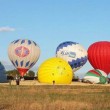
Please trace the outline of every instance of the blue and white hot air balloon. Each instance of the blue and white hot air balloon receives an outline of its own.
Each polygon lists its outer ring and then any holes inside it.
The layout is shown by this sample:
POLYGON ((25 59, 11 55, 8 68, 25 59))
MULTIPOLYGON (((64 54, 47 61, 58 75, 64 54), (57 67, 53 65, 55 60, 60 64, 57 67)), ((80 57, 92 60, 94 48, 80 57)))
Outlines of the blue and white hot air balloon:
POLYGON ((21 76, 25 76, 23 75, 36 63, 39 58, 40 54, 40 49, 39 47, 34 41, 25 39, 19 39, 17 40, 16 40, 10 43, 8 50, 8 54, 9 58, 14 66, 16 67, 19 72, 21 76))
POLYGON ((59 45, 56 50, 56 57, 59 57, 65 60, 69 63, 73 70, 73 72, 74 72, 82 67, 87 61, 87 50, 83 49, 85 48, 83 47, 78 43, 70 41, 65 41, 67 42, 64 42, 60 44, 59 45))

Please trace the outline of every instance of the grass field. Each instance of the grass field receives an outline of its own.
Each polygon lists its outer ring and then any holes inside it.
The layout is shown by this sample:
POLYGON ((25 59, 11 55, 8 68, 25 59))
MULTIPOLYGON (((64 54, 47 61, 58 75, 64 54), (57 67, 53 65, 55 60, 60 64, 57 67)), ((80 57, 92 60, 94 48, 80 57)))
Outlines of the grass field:
POLYGON ((87 86, 81 85, 37 85, 35 84, 34 86, 34 82, 30 85, 22 85, 16 86, 14 82, 13 83, 11 86, 8 84, 0 84, 0 110, 110 110, 110 86, 94 85, 88 85, 84 84, 87 86))

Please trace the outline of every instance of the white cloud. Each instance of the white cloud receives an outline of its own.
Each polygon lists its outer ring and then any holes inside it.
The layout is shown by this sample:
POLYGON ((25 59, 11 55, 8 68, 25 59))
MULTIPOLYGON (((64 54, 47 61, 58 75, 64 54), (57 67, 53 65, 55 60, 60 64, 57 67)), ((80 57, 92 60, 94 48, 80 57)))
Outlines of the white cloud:
POLYGON ((0 32, 5 32, 16 31, 14 30, 16 29, 11 27, 8 26, 4 27, 0 27, 0 32))

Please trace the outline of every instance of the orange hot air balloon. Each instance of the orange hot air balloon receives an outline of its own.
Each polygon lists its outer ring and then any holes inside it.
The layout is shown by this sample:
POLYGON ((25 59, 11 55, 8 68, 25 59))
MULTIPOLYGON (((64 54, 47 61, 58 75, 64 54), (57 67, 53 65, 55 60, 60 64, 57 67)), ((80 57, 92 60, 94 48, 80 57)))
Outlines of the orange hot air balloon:
POLYGON ((107 76, 110 72, 110 42, 108 41, 100 41, 96 42, 90 45, 88 49, 88 59, 90 63, 94 68, 95 69, 99 69, 104 71, 105 73, 106 71, 107 76))

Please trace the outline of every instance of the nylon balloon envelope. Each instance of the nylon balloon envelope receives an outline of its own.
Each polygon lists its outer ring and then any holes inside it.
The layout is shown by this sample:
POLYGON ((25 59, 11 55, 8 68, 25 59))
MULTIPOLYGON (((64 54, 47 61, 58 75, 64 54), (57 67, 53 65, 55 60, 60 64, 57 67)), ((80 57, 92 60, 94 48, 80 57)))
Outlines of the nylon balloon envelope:
POLYGON ((65 60, 69 63, 73 70, 73 72, 74 72, 81 68, 87 61, 87 51, 84 49, 85 48, 78 43, 69 41, 65 41, 67 42, 64 42, 60 44, 59 45, 56 50, 56 57, 59 57, 65 60))
POLYGON ((106 41, 100 41, 96 42, 90 45, 88 49, 88 59, 90 63, 94 68, 95 69, 99 69, 104 71, 105 73, 106 71, 107 76, 110 72, 110 42, 106 41))
POLYGON ((107 84, 107 75, 104 71, 97 69, 93 69, 95 70, 91 70, 86 73, 83 79, 84 79, 84 82, 88 82, 94 84, 92 83, 97 84, 107 84))
POLYGON ((52 57, 54 58, 50 58, 46 60, 39 66, 38 71, 38 81, 41 83, 47 83, 54 84, 52 83, 57 84, 70 84, 72 81, 73 74, 72 69, 68 63, 64 60, 60 58, 52 57))
POLYGON ((25 39, 17 39, 19 40, 14 40, 14 41, 10 43, 8 50, 8 55, 10 60, 15 67, 19 72, 21 76, 25 76, 23 75, 36 63, 39 58, 40 54, 40 49, 39 47, 34 41, 25 39))

